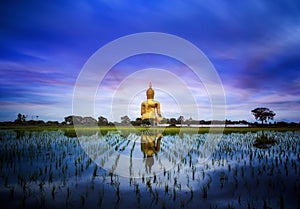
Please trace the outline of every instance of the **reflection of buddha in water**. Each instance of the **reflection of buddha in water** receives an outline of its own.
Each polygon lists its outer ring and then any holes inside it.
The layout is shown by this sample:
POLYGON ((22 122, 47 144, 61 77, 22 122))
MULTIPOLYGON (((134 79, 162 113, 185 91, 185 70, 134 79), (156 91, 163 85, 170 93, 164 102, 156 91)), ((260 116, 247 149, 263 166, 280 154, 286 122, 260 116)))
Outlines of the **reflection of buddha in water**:
POLYGON ((145 160, 146 158, 146 168, 147 172, 151 173, 151 167, 153 166, 154 162, 154 160, 153 155, 157 155, 157 154, 160 150, 160 146, 162 135, 162 134, 155 133, 157 134, 152 133, 154 134, 142 134, 141 139, 141 151, 143 152, 144 158, 145 160))
POLYGON ((153 91, 152 86, 151 81, 148 89, 146 93, 147 97, 147 101, 142 102, 141 107, 141 113, 142 119, 144 122, 148 120, 151 125, 155 125, 162 119, 160 111, 160 104, 159 102, 154 100, 154 89, 153 91))

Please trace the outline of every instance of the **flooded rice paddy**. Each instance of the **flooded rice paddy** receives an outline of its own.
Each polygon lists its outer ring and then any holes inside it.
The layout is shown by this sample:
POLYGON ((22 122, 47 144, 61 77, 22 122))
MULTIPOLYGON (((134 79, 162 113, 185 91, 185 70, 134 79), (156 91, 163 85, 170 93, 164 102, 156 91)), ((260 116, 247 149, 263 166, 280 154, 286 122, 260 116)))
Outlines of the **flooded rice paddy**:
POLYGON ((62 131, 43 131, 39 132, 0 130, 0 194, 1 208, 154 208, 252 208, 300 208, 300 132, 256 132, 223 134, 218 142, 210 144, 210 148, 206 148, 209 135, 205 134, 159 135, 153 140, 138 133, 110 132, 103 136, 97 133, 90 136, 72 137, 62 131))

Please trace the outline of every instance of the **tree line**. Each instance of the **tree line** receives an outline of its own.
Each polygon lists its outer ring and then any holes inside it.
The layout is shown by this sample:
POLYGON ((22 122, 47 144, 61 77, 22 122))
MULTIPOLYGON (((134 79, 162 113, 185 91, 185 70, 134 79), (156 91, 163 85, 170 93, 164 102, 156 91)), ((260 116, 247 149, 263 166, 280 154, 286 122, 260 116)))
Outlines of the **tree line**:
MULTIPOLYGON (((136 118, 135 120, 131 120, 127 115, 121 117, 121 122, 111 122, 106 118, 104 116, 100 116, 96 119, 92 117, 87 117, 72 115, 64 117, 64 121, 60 123, 61 122, 55 121, 48 121, 38 120, 38 116, 35 116, 36 120, 35 121, 32 117, 31 120, 27 120, 28 117, 26 115, 19 113, 15 121, 13 122, 1 122, 1 125, 15 125, 13 124, 22 125, 36 125, 40 126, 45 125, 72 125, 76 124, 87 125, 110 126, 121 125, 127 126, 130 125, 137 126, 150 125, 150 122, 146 120, 142 120, 141 118, 136 118)), ((232 125, 239 124, 251 126, 258 126, 260 124, 256 122, 252 123, 245 120, 232 121, 232 120, 219 121, 203 120, 195 120, 191 118, 184 118, 184 116, 180 116, 177 118, 163 118, 159 123, 168 126, 172 126, 183 125, 187 126, 196 125, 202 125, 219 124, 232 125)), ((266 123, 274 119, 275 113, 271 110, 262 106, 261 108, 256 108, 250 111, 258 122, 259 121, 261 125, 290 126, 299 126, 299 123, 290 123, 282 122, 266 123)))

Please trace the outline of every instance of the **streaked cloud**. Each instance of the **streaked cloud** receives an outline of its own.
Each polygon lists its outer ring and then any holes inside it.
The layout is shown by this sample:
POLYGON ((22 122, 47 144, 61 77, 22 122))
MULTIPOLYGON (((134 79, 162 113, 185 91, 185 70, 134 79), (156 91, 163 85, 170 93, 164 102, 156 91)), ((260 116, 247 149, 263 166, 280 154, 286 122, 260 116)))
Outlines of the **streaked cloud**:
MULTIPOLYGON (((299 91, 300 77, 300 51, 300 2, 295 0, 285 1, 263 1, 203 2, 194 0, 172 2, 164 0, 157 2, 143 0, 135 3, 120 0, 62 1, 14 1, 7 1, 1 5, 0 12, 1 31, 0 36, 0 120, 13 120, 18 112, 26 114, 34 114, 38 112, 41 118, 63 120, 64 116, 72 113, 72 97, 77 77, 88 58, 98 49, 108 42, 125 35, 139 32, 152 31, 170 33, 186 39, 201 49, 214 65, 224 85, 227 108, 227 119, 253 120, 250 110, 256 107, 265 106, 272 108, 277 114, 275 120, 300 121, 299 91)), ((207 119, 211 118, 210 99, 204 84, 188 68, 178 61, 162 56, 145 56, 132 57, 116 65, 109 71, 95 95, 96 102, 95 115, 111 116, 110 102, 116 90, 127 95, 132 92, 128 113, 132 119, 139 116, 139 103, 149 82, 147 78, 133 80, 132 89, 118 89, 121 83, 133 74, 143 69, 152 68, 164 69, 180 78, 191 92, 197 102, 200 119, 207 119)), ((171 97, 164 96, 164 88, 173 83, 158 77, 152 81, 157 89, 157 98, 162 104, 162 109, 167 117, 177 117, 178 108, 171 97)), ((182 92, 178 90, 176 97, 185 99, 182 92)), ((90 79, 96 79, 97 71, 90 79)))

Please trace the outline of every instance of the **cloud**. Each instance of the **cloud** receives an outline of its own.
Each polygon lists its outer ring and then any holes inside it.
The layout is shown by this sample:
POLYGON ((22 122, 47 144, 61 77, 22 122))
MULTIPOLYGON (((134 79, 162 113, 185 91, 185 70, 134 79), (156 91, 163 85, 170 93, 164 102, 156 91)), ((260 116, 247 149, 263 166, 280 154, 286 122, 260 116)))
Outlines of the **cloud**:
MULTIPOLYGON (((72 94, 76 80, 81 68, 90 56, 99 48, 110 41, 125 35, 138 32, 155 31, 170 33, 186 39, 199 47, 205 53, 215 66, 224 85, 227 100, 228 116, 250 118, 248 109, 263 105, 268 105, 278 111, 278 118, 290 118, 294 120, 300 120, 296 113, 299 108, 299 86, 300 76, 299 71, 300 23, 300 1, 254 1, 248 2, 242 1, 226 2, 176 1, 171 3, 165 0, 157 2, 149 1, 132 2, 99 0, 100 1, 53 1, 49 2, 33 1, 3 2, 0 9, 0 22, 1 26, 0 43, 0 100, 1 104, 16 103, 16 105, 6 105, 5 110, 1 108, 0 119, 7 118, 7 112, 12 118, 19 110, 31 112, 31 108, 27 104, 39 104, 52 111, 51 115, 42 109, 38 109, 46 116, 61 118, 61 114, 66 114, 72 111, 72 94)), ((138 70, 151 67, 169 70, 184 81, 196 99, 202 117, 209 118, 209 98, 203 85, 188 68, 177 61, 161 56, 149 56, 145 55, 131 58, 115 66, 108 74, 100 87, 101 97, 99 101, 107 102, 123 80, 138 70)), ((134 109, 140 107, 137 101, 134 108, 129 111, 132 116, 140 112, 134 109)), ((149 82, 136 80, 135 84, 142 90, 142 84, 149 82)), ((167 115, 178 111, 175 106, 167 110, 167 115)), ((100 113, 111 111, 100 104, 100 113)), ((160 77, 157 81, 157 87, 163 85, 164 81, 160 77)), ((171 103, 162 97, 162 103, 171 103)), ((184 98, 179 90, 178 97, 184 98)))

